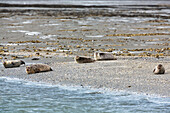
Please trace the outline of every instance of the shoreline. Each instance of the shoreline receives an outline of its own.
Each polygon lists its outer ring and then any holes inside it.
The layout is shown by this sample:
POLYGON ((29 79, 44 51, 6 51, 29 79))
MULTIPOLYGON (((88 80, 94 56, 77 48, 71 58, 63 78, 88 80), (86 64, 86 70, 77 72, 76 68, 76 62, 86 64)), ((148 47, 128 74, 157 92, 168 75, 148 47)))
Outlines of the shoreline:
MULTIPOLYGON (((97 89, 102 89, 110 91, 124 91, 133 92, 138 94, 155 95, 162 97, 170 97, 169 91, 170 93, 169 86, 170 80, 168 76, 170 75, 170 62, 166 61, 158 62, 152 62, 136 60, 118 60, 120 59, 113 61, 98 61, 94 63, 80 64, 75 63, 74 61, 64 62, 49 63, 49 64, 53 69, 53 71, 49 72, 40 73, 34 74, 26 74, 25 69, 26 68, 22 66, 18 68, 1 69, 2 73, 1 77, 5 77, 16 78, 28 81, 40 83, 45 83, 53 85, 69 86, 78 87, 87 87, 97 89), (161 75, 156 75, 152 73, 152 70, 157 63, 162 63, 164 66, 166 70, 165 74, 161 75), (15 75, 12 74, 15 73, 15 75), (11 70, 10 72, 8 71, 11 70)), ((31 63, 30 61, 28 65, 31 63)))
POLYGON ((89 91, 90 94, 124 94, 137 95, 150 97, 157 98, 170 98, 169 96, 163 96, 159 94, 149 93, 149 94, 147 93, 131 91, 121 90, 117 89, 111 90, 107 88, 94 88, 90 86, 85 86, 70 84, 52 84, 44 82, 37 81, 39 82, 34 81, 30 81, 22 79, 17 78, 9 77, 0 76, 0 80, 5 80, 3 81, 7 82, 22 83, 23 85, 27 85, 42 87, 59 88, 70 91, 75 90, 82 90, 89 91))
POLYGON ((97 4, 95 5, 85 5, 69 4, 64 5, 66 4, 34 4, 36 3, 32 4, 18 4, 14 3, 16 4, 6 3, 0 3, 0 7, 36 7, 51 8, 115 8, 121 6, 125 6, 125 7, 129 6, 136 7, 134 6, 143 7, 163 7, 161 8, 169 7, 169 4, 152 5, 147 4, 145 5, 137 5, 139 4, 135 5, 128 5, 122 4, 124 5, 100 5, 102 4, 98 5, 97 4))

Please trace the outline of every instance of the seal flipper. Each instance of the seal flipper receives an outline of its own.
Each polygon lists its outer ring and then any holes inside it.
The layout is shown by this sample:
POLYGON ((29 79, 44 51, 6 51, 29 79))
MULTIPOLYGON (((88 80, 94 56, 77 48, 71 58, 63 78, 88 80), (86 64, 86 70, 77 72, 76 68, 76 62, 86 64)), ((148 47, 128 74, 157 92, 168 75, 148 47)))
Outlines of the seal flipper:
POLYGON ((165 71, 165 69, 163 72, 164 75, 165 71))

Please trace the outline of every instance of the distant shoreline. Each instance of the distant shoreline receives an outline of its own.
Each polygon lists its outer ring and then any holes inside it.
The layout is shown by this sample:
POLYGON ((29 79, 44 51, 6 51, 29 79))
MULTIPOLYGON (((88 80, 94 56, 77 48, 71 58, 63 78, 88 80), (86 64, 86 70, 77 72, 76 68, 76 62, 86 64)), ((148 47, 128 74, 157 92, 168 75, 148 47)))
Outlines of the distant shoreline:
POLYGON ((35 7, 50 8, 116 8, 122 6, 129 7, 127 6, 132 7, 133 7, 137 6, 142 8, 143 7, 158 7, 156 8, 160 7, 158 8, 163 9, 166 7, 166 8, 169 7, 170 9, 170 5, 166 4, 162 5, 76 5, 72 4, 74 5, 70 4, 66 5, 62 4, 12 4, 4 3, 0 3, 0 7, 35 7))

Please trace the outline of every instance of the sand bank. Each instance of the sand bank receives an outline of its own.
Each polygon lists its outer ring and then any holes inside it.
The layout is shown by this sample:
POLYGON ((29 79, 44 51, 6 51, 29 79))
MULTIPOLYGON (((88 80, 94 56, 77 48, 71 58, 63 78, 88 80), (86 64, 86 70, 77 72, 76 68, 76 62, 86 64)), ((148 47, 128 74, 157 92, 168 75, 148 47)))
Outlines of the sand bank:
MULTIPOLYGON (((101 88, 106 90, 121 91, 121 90, 147 94, 153 95, 152 94, 163 96, 170 97, 169 91, 170 79, 170 62, 163 61, 159 62, 153 62, 142 60, 128 60, 117 59, 119 60, 111 61, 98 61, 94 63, 80 64, 75 63, 74 61, 64 62, 59 62, 49 63, 49 65, 54 69, 52 70, 54 71, 27 75, 25 71, 25 67, 14 68, 6 69, 2 67, 1 68, 1 72, 0 76, 7 77, 17 78, 35 82, 42 82, 55 85, 59 84, 61 85, 78 86, 94 88, 101 88), (166 73, 162 75, 157 75, 153 74, 153 68, 159 63, 163 64, 166 70, 166 73)), ((31 65, 30 61, 27 65, 31 65)))

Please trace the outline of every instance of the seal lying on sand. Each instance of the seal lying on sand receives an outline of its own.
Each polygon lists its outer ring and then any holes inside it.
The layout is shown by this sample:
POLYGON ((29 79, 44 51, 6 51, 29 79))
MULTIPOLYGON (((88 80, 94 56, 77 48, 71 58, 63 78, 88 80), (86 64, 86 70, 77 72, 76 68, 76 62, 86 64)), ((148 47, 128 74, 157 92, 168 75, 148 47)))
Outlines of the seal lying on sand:
POLYGON ((95 60, 116 60, 118 59, 114 58, 114 55, 111 53, 103 53, 95 52, 94 55, 95 60))
POLYGON ((154 68, 153 73, 156 74, 164 74, 165 72, 165 68, 161 65, 163 64, 160 64, 154 68))
POLYGON ((9 68, 20 67, 20 65, 24 64, 25 66, 25 62, 21 60, 7 60, 9 61, 4 61, 3 64, 5 68, 9 68))
POLYGON ((90 63, 95 62, 95 60, 91 58, 85 57, 76 56, 75 59, 76 62, 79 63, 90 63))
POLYGON ((27 74, 32 74, 42 72, 52 71, 51 67, 49 65, 43 64, 36 64, 28 66, 27 65, 26 70, 27 74))

